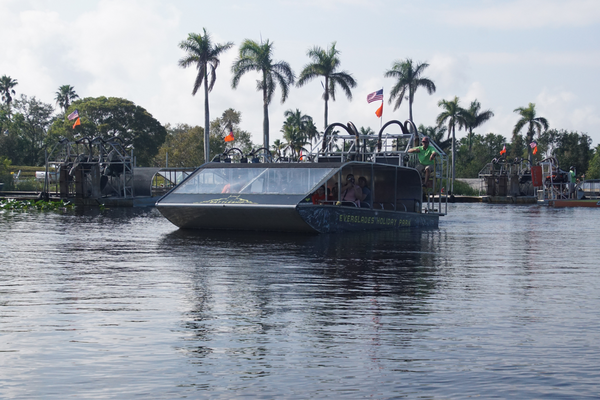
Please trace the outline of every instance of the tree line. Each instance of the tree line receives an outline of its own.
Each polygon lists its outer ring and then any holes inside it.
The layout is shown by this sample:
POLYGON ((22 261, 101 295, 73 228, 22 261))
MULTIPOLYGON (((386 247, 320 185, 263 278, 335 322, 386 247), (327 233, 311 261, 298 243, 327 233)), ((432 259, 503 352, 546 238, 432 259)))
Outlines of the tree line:
MULTIPOLYGON (((138 165, 164 165, 189 167, 199 165, 225 150, 224 136, 233 131, 235 141, 231 144, 248 152, 257 146, 251 142, 251 134, 241 129, 241 112, 231 109, 225 111, 222 116, 210 121, 209 93, 214 87, 221 54, 233 47, 233 42, 215 44, 205 28, 202 34, 191 33, 178 46, 186 53, 178 62, 182 68, 195 67, 197 72, 192 89, 192 96, 202 89, 204 96, 204 128, 185 124, 163 126, 144 109, 127 100, 118 98, 80 98, 71 85, 62 85, 54 95, 60 112, 55 115, 53 106, 23 95, 16 100, 17 81, 5 75, 0 78, 0 93, 3 97, 0 112, 0 156, 9 159, 13 164, 42 165, 44 151, 50 148, 62 138, 119 136, 130 146, 134 147, 138 165), (78 110, 79 125, 74 125, 69 115, 78 110)), ((534 103, 513 110, 519 115, 510 143, 501 135, 476 133, 494 114, 492 110, 484 110, 478 100, 473 100, 467 108, 461 107, 459 98, 438 101, 441 111, 432 127, 419 126, 420 134, 429 136, 451 154, 453 177, 472 177, 490 160, 498 157, 502 149, 507 148, 507 156, 527 159, 532 165, 544 155, 556 155, 563 166, 575 163, 579 172, 586 171, 589 178, 595 176, 598 162, 598 148, 590 150, 591 140, 586 134, 551 129, 547 119, 537 115, 534 103), (456 141, 456 130, 466 131, 466 137, 456 141), (540 151, 533 155, 534 142, 540 151)), ((329 102, 335 100, 339 90, 350 100, 357 83, 352 74, 341 69, 340 52, 335 41, 326 49, 316 46, 307 50, 308 61, 297 78, 288 62, 275 60, 273 42, 246 39, 240 45, 237 57, 231 66, 232 77, 231 86, 237 88, 241 79, 249 72, 258 72, 257 91, 261 92, 263 103, 263 147, 271 150, 279 157, 299 158, 308 145, 319 138, 320 134, 312 117, 304 114, 298 109, 286 111, 281 132, 284 138, 270 143, 269 106, 279 87, 282 104, 288 99, 292 86, 301 87, 318 78, 323 86, 322 99, 324 103, 323 130, 328 126, 329 102)), ((395 79, 387 101, 396 111, 406 99, 411 120, 416 91, 423 87, 430 95, 436 92, 435 82, 423 75, 429 64, 413 62, 410 58, 393 62, 391 68, 384 72, 384 77, 395 79)), ((374 132, 368 127, 360 127, 362 133, 374 132)))

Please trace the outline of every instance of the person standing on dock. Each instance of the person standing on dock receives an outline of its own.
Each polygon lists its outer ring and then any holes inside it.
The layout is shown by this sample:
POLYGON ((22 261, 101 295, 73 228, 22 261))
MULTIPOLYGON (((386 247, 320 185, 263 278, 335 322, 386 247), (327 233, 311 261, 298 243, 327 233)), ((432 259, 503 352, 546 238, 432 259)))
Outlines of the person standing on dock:
POLYGON ((576 176, 575 167, 571 165, 569 173, 569 198, 573 198, 574 196, 573 195, 575 191, 576 181, 577 180, 576 176))
POLYGON ((417 152, 418 154, 419 163, 416 167, 422 177, 424 171, 425 175, 423 183, 423 187, 426 187, 429 178, 434 166, 434 160, 437 154, 432 146, 429 146, 429 137, 422 137, 422 146, 415 147, 408 150, 408 153, 412 153, 417 152))

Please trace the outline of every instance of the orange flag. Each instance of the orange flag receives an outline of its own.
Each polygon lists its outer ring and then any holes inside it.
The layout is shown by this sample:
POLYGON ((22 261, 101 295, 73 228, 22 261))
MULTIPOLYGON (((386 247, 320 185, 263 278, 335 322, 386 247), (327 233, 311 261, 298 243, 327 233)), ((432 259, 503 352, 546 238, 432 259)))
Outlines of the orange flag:
POLYGON ((538 149, 537 145, 536 145, 533 150, 533 153, 534 155, 537 154, 538 149))
POLYGON ((502 155, 506 154, 506 147, 505 144, 503 148, 500 152, 500 155, 502 155))
POLYGON ((73 125, 73 130, 76 126, 81 125, 80 118, 78 117, 73 125))
POLYGON ((378 118, 381 118, 383 111, 383 101, 381 105, 378 109, 377 109, 375 113, 378 118))
POLYGON ((235 141, 233 140, 235 139, 232 131, 223 139, 227 142, 235 141))

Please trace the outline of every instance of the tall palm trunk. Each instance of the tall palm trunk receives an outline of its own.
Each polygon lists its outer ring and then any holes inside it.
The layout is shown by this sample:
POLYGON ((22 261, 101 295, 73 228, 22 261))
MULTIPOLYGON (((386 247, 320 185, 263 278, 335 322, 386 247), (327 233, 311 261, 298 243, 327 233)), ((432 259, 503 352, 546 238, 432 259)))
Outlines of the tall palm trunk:
POLYGON ((209 110, 208 84, 207 68, 205 66, 204 86, 205 102, 205 112, 204 145, 204 161, 205 163, 210 161, 210 153, 209 130, 210 123, 209 110))
POLYGON ((411 89, 409 89, 409 119, 411 122, 415 122, 413 120, 412 108, 413 100, 413 94, 411 89))
POLYGON ((325 89, 324 98, 325 102, 324 111, 324 130, 327 129, 328 123, 328 101, 329 97, 328 84, 328 79, 329 78, 325 77, 325 89))
POLYGON ((266 91, 265 93, 265 98, 263 106, 263 147, 267 149, 269 148, 269 125, 268 104, 266 98, 266 91))
POLYGON ((453 123, 452 128, 452 163, 451 190, 451 194, 454 194, 454 190, 455 172, 455 160, 456 156, 455 135, 455 127, 453 123))

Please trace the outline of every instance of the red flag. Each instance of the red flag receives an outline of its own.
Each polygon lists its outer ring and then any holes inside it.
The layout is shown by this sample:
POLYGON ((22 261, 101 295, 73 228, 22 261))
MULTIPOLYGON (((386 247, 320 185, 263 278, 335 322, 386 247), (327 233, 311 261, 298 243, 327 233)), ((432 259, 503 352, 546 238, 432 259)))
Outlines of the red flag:
POLYGON ((235 141, 233 140, 235 139, 232 131, 223 139, 227 142, 235 141))
POLYGON ((502 155, 506 154, 506 147, 505 144, 503 148, 500 152, 500 155, 502 155))
POLYGON ((75 129, 76 126, 81 125, 80 118, 78 117, 73 125, 73 129, 75 129))
POLYGON ((380 118, 382 116, 383 110, 383 101, 381 105, 378 109, 377 109, 375 113, 378 118, 380 118))

